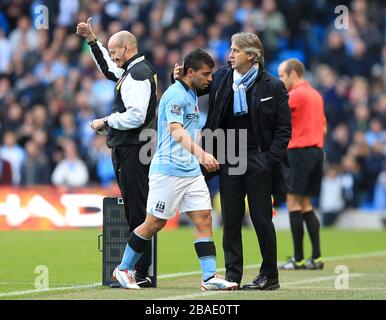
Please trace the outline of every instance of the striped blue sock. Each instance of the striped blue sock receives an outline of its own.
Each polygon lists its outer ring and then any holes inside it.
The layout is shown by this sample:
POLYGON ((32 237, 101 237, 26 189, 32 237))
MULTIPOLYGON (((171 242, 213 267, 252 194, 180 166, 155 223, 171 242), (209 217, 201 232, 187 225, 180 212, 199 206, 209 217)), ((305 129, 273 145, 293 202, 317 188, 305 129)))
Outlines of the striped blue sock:
POLYGON ((198 256, 202 272, 202 278, 204 281, 208 279, 213 276, 216 272, 216 252, 214 243, 213 238, 201 238, 194 241, 195 248, 198 256))

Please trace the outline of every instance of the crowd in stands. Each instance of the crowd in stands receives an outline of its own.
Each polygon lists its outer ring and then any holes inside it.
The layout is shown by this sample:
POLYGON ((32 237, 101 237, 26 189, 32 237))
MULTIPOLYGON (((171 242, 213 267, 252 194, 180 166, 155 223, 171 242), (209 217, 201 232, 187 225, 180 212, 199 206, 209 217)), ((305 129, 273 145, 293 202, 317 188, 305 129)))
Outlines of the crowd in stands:
POLYGON ((385 24, 386 2, 359 0, 346 1, 266 0, 125 0, 120 1, 88 0, 2 0, 0 6, 0 183, 25 186, 40 184, 64 185, 74 187, 97 184, 108 186, 115 181, 110 155, 103 136, 95 135, 89 127, 89 122, 96 117, 102 117, 109 113, 113 101, 114 83, 105 79, 95 66, 84 39, 75 34, 77 23, 91 16, 94 30, 99 40, 105 45, 112 34, 123 29, 129 30, 137 37, 140 50, 154 66, 158 74, 158 99, 170 83, 170 74, 176 61, 181 63, 183 56, 193 48, 200 47, 209 51, 219 67, 227 63, 231 35, 242 30, 257 33, 265 46, 265 68, 277 76, 277 66, 283 60, 293 56, 304 62, 308 71, 306 77, 323 95, 328 126, 325 146, 326 166, 320 201, 321 210, 327 212, 353 207, 386 208, 386 43, 385 24), (48 30, 36 29, 36 7, 43 4, 48 7, 48 30), (333 11, 339 5, 345 5, 349 10, 349 16, 341 18, 333 11), (336 18, 348 20, 348 29, 336 28, 336 18), (340 201, 331 201, 332 195, 338 196, 340 201))

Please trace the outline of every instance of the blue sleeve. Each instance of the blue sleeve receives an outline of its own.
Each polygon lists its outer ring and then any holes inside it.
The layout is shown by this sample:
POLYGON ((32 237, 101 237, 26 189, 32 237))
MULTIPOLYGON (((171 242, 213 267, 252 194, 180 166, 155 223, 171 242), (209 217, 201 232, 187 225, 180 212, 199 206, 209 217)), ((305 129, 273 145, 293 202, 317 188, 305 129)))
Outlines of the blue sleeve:
POLYGON ((184 101, 183 99, 178 92, 174 91, 175 92, 170 92, 170 93, 165 101, 165 107, 166 119, 168 123, 169 124, 173 122, 175 122, 179 123, 183 126, 184 112, 184 101))

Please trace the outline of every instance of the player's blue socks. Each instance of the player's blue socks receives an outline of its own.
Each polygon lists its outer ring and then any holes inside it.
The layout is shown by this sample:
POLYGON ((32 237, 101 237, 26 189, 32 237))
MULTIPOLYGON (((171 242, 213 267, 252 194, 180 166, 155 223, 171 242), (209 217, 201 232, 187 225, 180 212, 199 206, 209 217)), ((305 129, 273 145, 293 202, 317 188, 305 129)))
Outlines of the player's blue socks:
POLYGON ((139 236, 134 232, 132 232, 129 238, 128 243, 126 246, 121 263, 118 268, 120 270, 134 270, 134 267, 142 255, 146 248, 150 240, 144 239, 139 236))
POLYGON ((201 238, 194 241, 194 244, 199 260, 202 271, 202 278, 205 282, 216 273, 216 251, 214 243, 213 238, 201 238))

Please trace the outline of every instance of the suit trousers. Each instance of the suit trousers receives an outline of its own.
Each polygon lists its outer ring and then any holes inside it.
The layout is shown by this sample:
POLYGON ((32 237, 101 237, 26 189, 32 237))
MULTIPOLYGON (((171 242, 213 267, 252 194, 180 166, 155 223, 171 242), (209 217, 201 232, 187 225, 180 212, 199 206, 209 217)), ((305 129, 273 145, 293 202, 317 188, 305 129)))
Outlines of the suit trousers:
POLYGON ((247 156, 247 167, 246 172, 242 175, 230 175, 228 170, 231 165, 227 164, 221 165, 220 170, 220 188, 222 215, 224 227, 223 232, 223 247, 225 259, 226 276, 233 278, 236 282, 241 282, 243 271, 242 225, 245 212, 245 197, 247 194, 250 215, 258 240, 263 261, 260 269, 260 273, 273 278, 278 277, 277 264, 277 253, 276 234, 272 218, 272 202, 271 198, 272 182, 272 168, 268 162, 267 156, 269 152, 261 152, 253 149, 248 151, 247 156))
MULTIPOLYGON (((148 176, 150 165, 141 163, 139 156, 139 152, 142 145, 132 145, 128 146, 112 147, 112 161, 117 181, 124 201, 125 213, 130 233, 145 221, 146 215, 146 205, 149 188, 148 183, 149 183, 148 176)), ((150 243, 134 268, 141 274, 147 274, 151 261, 151 245, 150 243)))

